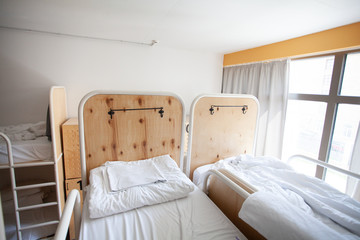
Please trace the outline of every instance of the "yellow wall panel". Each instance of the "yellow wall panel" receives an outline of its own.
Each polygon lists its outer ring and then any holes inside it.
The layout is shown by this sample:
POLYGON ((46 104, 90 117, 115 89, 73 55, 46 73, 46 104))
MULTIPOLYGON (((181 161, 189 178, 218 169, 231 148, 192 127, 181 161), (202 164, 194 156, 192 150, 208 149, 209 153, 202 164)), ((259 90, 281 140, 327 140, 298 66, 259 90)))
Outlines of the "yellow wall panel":
POLYGON ((226 66, 239 64, 253 62, 264 61, 274 59, 284 58, 332 51, 337 50, 360 47, 360 22, 355 23, 332 29, 296 38, 263 46, 224 55, 224 60, 223 65, 226 66))

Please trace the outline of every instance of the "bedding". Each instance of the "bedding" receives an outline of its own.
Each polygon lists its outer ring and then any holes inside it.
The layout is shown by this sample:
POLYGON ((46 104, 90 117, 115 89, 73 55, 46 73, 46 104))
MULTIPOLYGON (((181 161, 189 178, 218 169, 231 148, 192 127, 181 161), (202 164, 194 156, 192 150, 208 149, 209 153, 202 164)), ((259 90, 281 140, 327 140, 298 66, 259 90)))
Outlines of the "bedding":
MULTIPOLYGON (((11 141, 12 147, 13 157, 14 163, 22 163, 32 161, 44 160, 45 161, 52 161, 52 148, 51 143, 48 139, 46 135, 46 126, 45 122, 39 122, 34 124, 28 123, 30 124, 11 125, 13 126, 0 127, 0 131, 7 135, 11 141)), ((5 141, 0 137, 0 164, 9 164, 8 158, 7 147, 5 141)))
MULTIPOLYGON (((242 155, 221 160, 214 164, 205 166, 198 171, 195 171, 194 176, 196 183, 202 185, 204 182, 202 174, 208 169, 226 169, 238 177, 244 180, 257 188, 260 192, 264 192, 283 199, 287 203, 301 210, 301 212, 305 217, 297 219, 292 223, 302 225, 314 218, 326 225, 337 232, 343 237, 356 239, 360 238, 360 203, 335 189, 326 183, 318 179, 297 173, 287 164, 273 157, 254 157, 250 155, 242 155), (299 222, 301 220, 305 221, 303 223, 299 222)), ((249 211, 254 211, 254 215, 261 213, 266 217, 267 211, 252 207, 241 209, 239 214, 242 219, 246 221, 246 217, 249 211)), ((251 226, 257 230, 261 229, 264 222, 259 221, 251 226)), ((264 205, 267 203, 270 210, 275 208, 273 202, 264 200, 264 205)), ((244 204, 254 200, 260 202, 254 196, 246 199, 244 204)), ((290 221, 286 215, 281 215, 284 217, 283 221, 290 221)), ((284 228, 279 229, 280 232, 287 231, 284 224, 284 228)), ((269 236, 263 235, 267 238, 269 236)))
POLYGON ((227 240, 235 240, 246 239, 244 236, 201 190, 194 186, 194 191, 190 192, 187 197, 181 198, 163 203, 134 209, 129 211, 101 218, 94 219, 90 217, 89 208, 89 194, 86 195, 83 207, 80 235, 81 240, 103 239, 114 240, 121 239, 142 240, 146 239, 169 240, 185 239, 200 240, 218 239, 227 240))
MULTIPOLYGON (((256 226, 256 230, 268 239, 287 239, 298 240, 309 239, 307 240, 316 239, 336 240, 344 238, 346 233, 341 234, 311 215, 305 215, 302 210, 293 205, 281 196, 263 191, 259 191, 250 195, 248 199, 242 205, 240 217, 246 222, 252 226, 256 226)), ((349 233, 347 237, 355 239, 357 237, 352 237, 349 233)))
MULTIPOLYGON (((108 162, 101 166, 90 171, 90 183, 88 187, 89 203, 89 214, 90 218, 99 218, 127 211, 144 206, 156 204, 165 202, 180 198, 186 197, 190 192, 194 190, 194 185, 177 166, 175 161, 168 155, 156 157, 150 159, 130 162, 108 162), (143 166, 148 166, 153 164, 153 170, 156 176, 160 175, 161 181, 156 181, 144 184, 143 178, 134 179, 133 176, 135 169, 129 172, 123 171, 118 172, 117 179, 123 178, 135 180, 126 185, 126 188, 119 191, 112 191, 109 182, 108 171, 115 175, 116 171, 125 166, 125 169, 133 168, 143 166)), ((149 176, 147 173, 145 176, 149 176)))
POLYGON ((38 137, 47 135, 46 134, 46 123, 43 121, 36 123, 29 123, 16 125, 4 126, 0 126, 0 132, 2 132, 8 136, 11 141, 18 141, 33 140, 37 138, 38 137))

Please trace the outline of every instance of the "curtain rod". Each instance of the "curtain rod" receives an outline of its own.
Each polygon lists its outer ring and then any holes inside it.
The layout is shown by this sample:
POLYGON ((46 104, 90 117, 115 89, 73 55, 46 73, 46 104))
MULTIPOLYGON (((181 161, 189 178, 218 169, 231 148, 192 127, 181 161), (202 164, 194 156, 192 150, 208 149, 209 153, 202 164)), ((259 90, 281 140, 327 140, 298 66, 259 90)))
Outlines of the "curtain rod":
POLYGON ((132 44, 142 45, 153 46, 158 43, 160 42, 156 40, 153 40, 149 43, 142 42, 130 41, 118 39, 105 38, 88 36, 84 35, 69 34, 65 33, 55 32, 38 30, 25 28, 21 28, 4 26, 0 26, 0 28, 9 30, 13 30, 22 31, 39 33, 60 36, 72 37, 79 38, 87 39, 98 40, 108 41, 125 43, 132 44))
POLYGON ((268 63, 276 61, 281 61, 290 59, 292 58, 287 57, 286 58, 282 58, 274 59, 259 61, 245 63, 230 65, 224 66, 223 68, 233 67, 246 65, 255 64, 264 63, 268 63))

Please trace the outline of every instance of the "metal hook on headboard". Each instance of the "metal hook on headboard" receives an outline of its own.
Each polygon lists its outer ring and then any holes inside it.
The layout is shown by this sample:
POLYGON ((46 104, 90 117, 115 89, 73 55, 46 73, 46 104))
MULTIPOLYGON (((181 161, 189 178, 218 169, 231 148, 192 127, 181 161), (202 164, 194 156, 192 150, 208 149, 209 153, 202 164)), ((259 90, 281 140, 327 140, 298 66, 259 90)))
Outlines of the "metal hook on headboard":
POLYGON ((211 108, 209 110, 211 115, 215 114, 214 113, 214 108, 227 107, 241 107, 242 109, 243 114, 247 114, 246 113, 248 109, 248 105, 211 105, 211 108))
POLYGON ((108 115, 109 113, 111 120, 112 118, 115 113, 115 111, 121 111, 125 112, 128 111, 145 110, 159 110, 158 113, 159 113, 161 118, 163 118, 164 112, 163 107, 156 107, 152 108, 143 108, 127 109, 111 109, 110 107, 110 112, 109 110, 108 115))

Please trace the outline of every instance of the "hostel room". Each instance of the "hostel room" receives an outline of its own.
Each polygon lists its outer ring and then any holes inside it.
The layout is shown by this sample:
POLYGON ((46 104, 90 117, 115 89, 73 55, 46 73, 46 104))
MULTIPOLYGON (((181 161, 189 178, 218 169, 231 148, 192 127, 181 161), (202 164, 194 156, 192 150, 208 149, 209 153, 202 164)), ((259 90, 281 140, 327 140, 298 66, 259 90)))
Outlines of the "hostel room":
POLYGON ((356 0, 251 1, 239 0, 157 0, 79 1, 0 0, 0 240, 118 239, 134 240, 153 239, 213 240, 267 239, 360 239, 360 2, 356 0))

